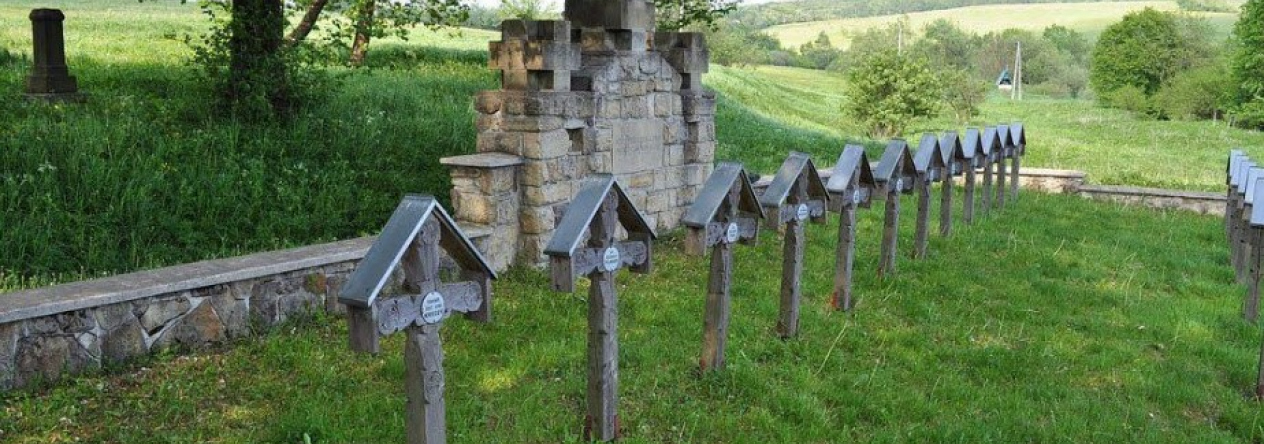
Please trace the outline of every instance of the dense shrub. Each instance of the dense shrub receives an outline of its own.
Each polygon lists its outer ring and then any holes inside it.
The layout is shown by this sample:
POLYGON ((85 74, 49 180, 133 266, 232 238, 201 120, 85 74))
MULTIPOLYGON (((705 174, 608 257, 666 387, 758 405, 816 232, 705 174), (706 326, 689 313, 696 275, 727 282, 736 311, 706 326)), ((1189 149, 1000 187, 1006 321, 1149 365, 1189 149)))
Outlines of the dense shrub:
POLYGON ((887 50, 859 60, 857 65, 848 71, 848 99, 843 106, 844 111, 853 118, 861 122, 873 138, 885 138, 902 133, 908 125, 917 120, 936 116, 940 110, 943 91, 938 75, 930 69, 926 60, 917 57, 902 56, 893 51, 887 50))
POLYGON ((1101 92, 1099 99, 1106 105, 1146 115, 1152 115, 1153 110, 1150 98, 1141 88, 1131 85, 1125 85, 1112 90, 1101 92))
POLYGON ((1223 65, 1212 65, 1181 72, 1164 85, 1152 98, 1154 108, 1167 118, 1185 120, 1220 118, 1232 99, 1232 81, 1223 65))

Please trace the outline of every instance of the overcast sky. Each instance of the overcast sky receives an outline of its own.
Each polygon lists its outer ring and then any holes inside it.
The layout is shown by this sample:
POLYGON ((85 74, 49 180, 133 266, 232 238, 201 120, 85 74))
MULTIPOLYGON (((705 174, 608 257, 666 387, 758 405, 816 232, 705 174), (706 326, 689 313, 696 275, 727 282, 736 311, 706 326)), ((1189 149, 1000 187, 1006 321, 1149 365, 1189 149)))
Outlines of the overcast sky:
MULTIPOLYGON (((485 7, 497 7, 501 4, 501 0, 475 0, 475 3, 485 7)), ((792 1, 790 0, 743 0, 741 4, 754 4, 775 2, 792 1)), ((552 0, 554 10, 555 9, 560 10, 565 0, 552 0)))

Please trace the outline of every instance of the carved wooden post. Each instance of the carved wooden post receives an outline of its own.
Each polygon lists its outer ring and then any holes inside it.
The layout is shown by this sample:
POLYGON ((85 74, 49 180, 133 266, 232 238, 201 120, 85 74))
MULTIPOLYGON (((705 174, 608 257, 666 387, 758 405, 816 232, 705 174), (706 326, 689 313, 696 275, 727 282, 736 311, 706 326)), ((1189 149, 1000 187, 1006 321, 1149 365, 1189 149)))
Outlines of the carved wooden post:
POLYGON ((996 166, 996 159, 1001 149, 999 138, 995 127, 985 127, 983 139, 983 149, 982 153, 984 157, 983 164, 982 199, 982 207, 984 214, 989 214, 995 204, 993 183, 994 181, 994 170, 996 166))
POLYGON ((826 189, 830 193, 829 206, 830 210, 841 214, 837 245, 832 306, 836 309, 850 311, 854 302, 852 295, 852 281, 855 256, 856 224, 856 212, 859 207, 869 208, 876 182, 863 147, 856 145, 847 145, 840 156, 826 185, 826 189))
POLYGON ((1248 294, 1243 304, 1243 318, 1249 322, 1253 323, 1257 320, 1259 311, 1261 266, 1261 251, 1264 251, 1264 238, 1261 234, 1261 226, 1264 226, 1264 204, 1257 213, 1254 205, 1264 192, 1257 182, 1264 179, 1264 168, 1251 168, 1245 177, 1246 187, 1244 196, 1245 206, 1240 222, 1243 231, 1242 235, 1246 240, 1243 246, 1249 252, 1244 256, 1246 275, 1246 282, 1248 286, 1248 294))
POLYGON ((914 155, 914 163, 917 169, 917 176, 915 185, 918 195, 918 201, 913 258, 920 259, 926 258, 929 240, 929 231, 931 184, 936 181, 944 180, 946 170, 938 139, 932 133, 923 135, 917 151, 914 155))
POLYGON ((1249 247, 1248 230, 1245 221, 1249 216, 1251 208, 1247 203, 1245 197, 1250 171, 1255 170, 1255 162, 1246 160, 1239 164, 1239 177, 1237 189, 1237 208, 1236 212, 1238 216, 1235 221, 1236 240, 1234 249, 1235 263, 1234 267, 1238 282, 1245 283, 1248 277, 1246 265, 1251 253, 1249 247))
POLYGON ((965 158, 963 165, 965 175, 964 184, 963 213, 963 220, 968 224, 972 224, 974 219, 975 205, 976 169, 984 165, 985 154, 983 152, 982 133, 976 128, 967 129, 963 149, 963 154, 965 158))
POLYGON ((439 333, 442 322, 454 312, 472 314, 471 318, 485 323, 490 317, 491 292, 488 281, 495 278, 494 272, 441 206, 432 197, 409 195, 401 202, 380 235, 342 289, 339 300, 348 306, 350 342, 354 352, 378 353, 378 337, 402 331, 407 335, 404 348, 407 442, 411 444, 437 444, 446 442, 443 355, 439 333), (470 281, 446 284, 439 279, 440 247, 458 264, 470 281), (410 294, 387 297, 379 297, 397 265, 405 272, 402 290, 410 294))
POLYGON ((895 139, 889 142, 874 173, 876 184, 879 186, 874 195, 886 200, 885 207, 883 235, 878 273, 880 277, 896 273, 896 254, 897 256, 900 194, 912 193, 914 179, 917 175, 913 159, 906 142, 900 139, 895 139))
POLYGON ((617 294, 614 281, 616 270, 626 267, 637 273, 648 273, 651 269, 651 242, 657 236, 610 174, 595 174, 583 186, 568 207, 545 251, 550 258, 553 290, 561 292, 573 292, 576 277, 586 275, 590 281, 588 308, 587 385, 587 402, 584 432, 584 439, 608 441, 619 437, 618 401, 618 375, 617 294), (619 243, 615 236, 620 225, 629 233, 629 241, 619 243), (585 248, 579 245, 585 233, 589 235, 585 248))
POLYGON ((701 372, 721 370, 725 367, 725 352, 730 313, 733 260, 733 245, 738 242, 751 245, 756 242, 758 235, 758 219, 765 217, 741 163, 721 162, 703 186, 697 197, 682 219, 682 223, 687 227, 686 252, 692 255, 703 255, 708 246, 712 247, 710 272, 704 317, 702 354, 699 363, 701 372))
POLYGON ((951 236, 952 226, 952 202, 954 177, 962 176, 964 172, 968 167, 961 140, 955 131, 946 131, 940 141, 940 151, 945 165, 941 182, 940 235, 946 237, 951 236))
POLYGON ((1006 185, 1007 177, 1006 159, 1012 157, 1011 150, 1012 146, 1011 135, 1008 125, 998 125, 996 130, 1001 147, 1000 152, 996 159, 997 165, 996 175, 997 185, 995 191, 995 200, 997 208, 1004 208, 1005 204, 1007 189, 1006 185))
POLYGON ((1229 171, 1229 180, 1226 214, 1226 226, 1229 248, 1229 256, 1231 267, 1235 270, 1235 279, 1240 279, 1240 265, 1239 242, 1241 213, 1244 199, 1239 193, 1239 187, 1244 179, 1243 166, 1250 161, 1246 155, 1240 155, 1231 159, 1229 171))
POLYGON ((1012 156, 1011 169, 1010 196, 1011 202, 1017 202, 1020 187, 1021 159, 1025 152, 1025 130, 1023 124, 1015 122, 1009 126, 1011 135, 1010 138, 1012 145, 1009 150, 1012 156))
POLYGON ((1234 149, 1230 151, 1228 158, 1225 177, 1227 188, 1226 204, 1224 212, 1225 218, 1225 234, 1227 239, 1232 243, 1232 239, 1233 213, 1235 209, 1235 192, 1236 175, 1235 168, 1244 155, 1243 151, 1234 149))
POLYGON ((805 244, 803 224, 810 218, 814 223, 824 223, 828 195, 815 167, 807 155, 799 152, 791 152, 761 197, 760 202, 768 216, 767 220, 770 226, 785 225, 780 313, 777 329, 781 338, 789 338, 797 335, 801 295, 800 282, 803 266, 805 244))

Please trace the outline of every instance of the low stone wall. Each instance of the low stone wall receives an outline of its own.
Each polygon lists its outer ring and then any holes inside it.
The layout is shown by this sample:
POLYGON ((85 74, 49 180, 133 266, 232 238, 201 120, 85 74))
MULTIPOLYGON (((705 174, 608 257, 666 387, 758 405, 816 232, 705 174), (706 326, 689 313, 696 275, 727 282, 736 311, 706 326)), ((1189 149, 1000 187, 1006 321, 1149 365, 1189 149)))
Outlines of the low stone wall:
POLYGON ((1163 209, 1177 209, 1191 211, 1198 213, 1223 217, 1227 198, 1223 193, 1198 192, 1119 186, 1084 185, 1076 191, 1081 197, 1163 209))
POLYGON ((25 386, 38 380, 55 381, 65 374, 73 374, 148 354, 170 346, 199 347, 249 336, 289 319, 322 310, 337 311, 337 291, 374 240, 365 238, 347 241, 183 265, 0 295, 0 391, 25 386))

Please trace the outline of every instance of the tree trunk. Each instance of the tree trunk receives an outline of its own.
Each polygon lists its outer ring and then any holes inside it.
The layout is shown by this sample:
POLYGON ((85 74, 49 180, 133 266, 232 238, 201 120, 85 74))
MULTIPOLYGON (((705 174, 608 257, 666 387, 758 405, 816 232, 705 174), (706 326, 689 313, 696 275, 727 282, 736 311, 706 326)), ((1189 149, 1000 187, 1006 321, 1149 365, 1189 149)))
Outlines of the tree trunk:
POLYGON ((290 93, 286 68, 281 52, 285 21, 282 8, 282 0, 233 0, 230 28, 230 70, 226 95, 235 112, 241 117, 249 119, 281 115, 288 111, 290 104, 290 93))
POLYGON ((296 45, 304 40, 314 28, 315 24, 329 0, 314 0, 307 10, 300 22, 290 33, 285 40, 285 46, 291 46, 296 45))
POLYGON ((375 0, 363 0, 363 10, 355 25, 356 32, 351 50, 349 62, 351 66, 358 67, 362 65, 370 42, 371 34, 371 28, 374 22, 375 4, 375 0))

